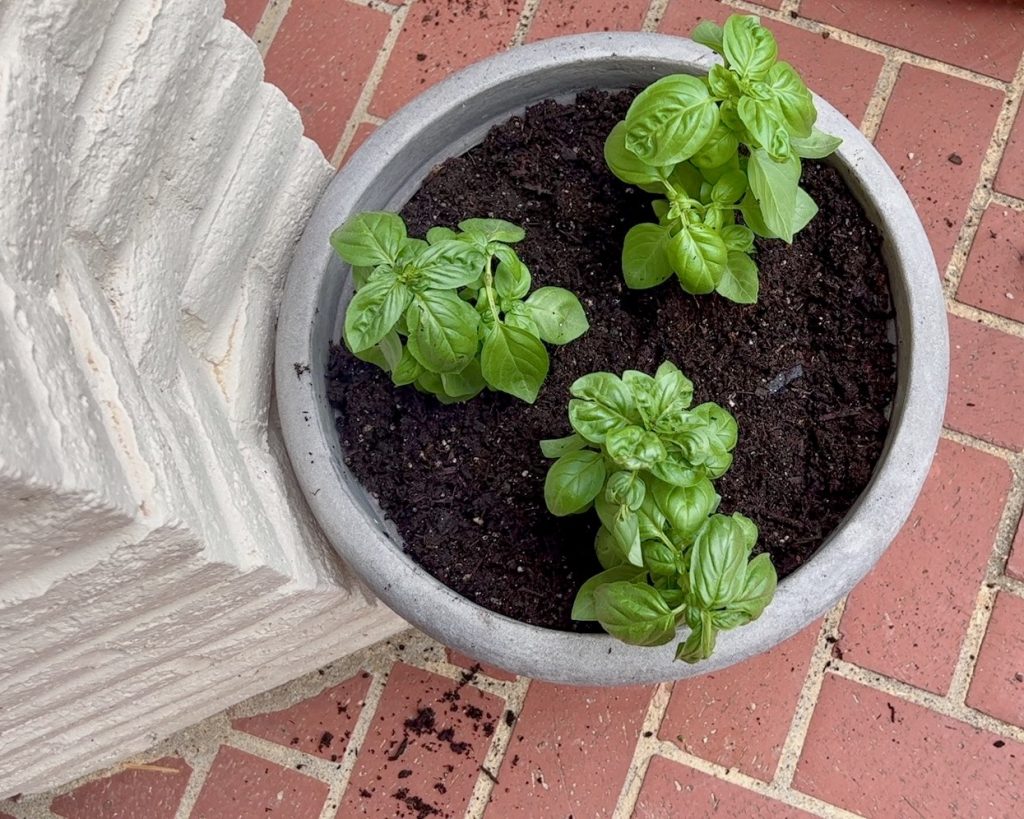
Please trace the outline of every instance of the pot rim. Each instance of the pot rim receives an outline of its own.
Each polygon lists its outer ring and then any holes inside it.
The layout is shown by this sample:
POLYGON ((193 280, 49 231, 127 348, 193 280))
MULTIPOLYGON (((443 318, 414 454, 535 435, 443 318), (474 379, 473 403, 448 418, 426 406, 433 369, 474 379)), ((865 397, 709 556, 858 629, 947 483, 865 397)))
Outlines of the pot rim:
POLYGON ((330 183, 308 222, 291 263, 278 324, 275 375, 278 408, 287 449, 306 500, 333 546, 349 568, 391 609, 436 639, 472 657, 522 675, 561 683, 604 685, 648 683, 700 675, 732 665, 780 643, 826 612, 872 568, 907 518, 926 477, 940 435, 948 381, 948 334, 941 284, 928 238, 904 189, 878 152, 843 115, 815 94, 819 127, 844 139, 833 161, 883 234, 898 333, 897 391, 887 440, 869 485, 812 558, 779 583, 775 598, 758 621, 720 635, 714 657, 695 666, 674 661, 675 642, 656 648, 628 646, 604 634, 577 634, 532 626, 490 611, 456 594, 404 554, 394 532, 344 466, 333 413, 326 401, 327 338, 338 339, 337 298, 328 299, 322 314, 319 308, 347 267, 332 257, 328 236, 349 214, 368 209, 398 209, 436 163, 475 144, 490 126, 524 107, 517 101, 549 98, 554 80, 566 83, 562 97, 591 86, 606 87, 624 71, 656 77, 678 71, 706 72, 718 56, 690 40, 668 35, 619 32, 565 36, 519 47, 469 66, 417 97, 377 130, 330 183), (381 203, 382 191, 391 191, 386 205, 381 203))

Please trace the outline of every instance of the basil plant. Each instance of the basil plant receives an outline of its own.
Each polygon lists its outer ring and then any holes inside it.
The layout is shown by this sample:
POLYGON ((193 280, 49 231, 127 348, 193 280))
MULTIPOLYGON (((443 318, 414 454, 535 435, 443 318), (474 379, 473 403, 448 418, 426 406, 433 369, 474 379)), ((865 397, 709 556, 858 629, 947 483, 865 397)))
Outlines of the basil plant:
POLYGON ((409 237, 403 220, 395 213, 367 212, 356 216, 332 233, 331 244, 342 259, 351 264, 356 291, 345 313, 344 340, 353 354, 388 371, 396 387, 410 384, 448 404, 471 399, 487 386, 533 404, 549 370, 549 356, 543 342, 562 346, 588 331, 590 325, 576 295, 560 287, 541 287, 531 292, 531 273, 511 246, 526 237, 522 228, 501 219, 469 219, 459 223, 459 231, 437 226, 428 231, 425 240, 409 237))
POLYGON ((692 37, 724 57, 724 63, 713 65, 707 76, 671 75, 656 81, 637 96, 625 116, 610 132, 604 149, 607 166, 621 180, 663 197, 652 202, 657 221, 633 226, 626 235, 622 255, 623 274, 628 287, 640 289, 658 286, 674 273, 685 292, 696 294, 717 293, 737 303, 756 303, 759 290, 758 269, 752 257, 755 235, 789 242, 817 214, 817 205, 799 185, 802 158, 822 158, 833 152, 842 141, 815 128, 817 114, 810 91, 790 64, 778 60, 775 37, 752 16, 732 15, 722 27, 706 20, 695 27, 692 37))
POLYGON ((568 411, 572 435, 540 442, 544 456, 557 459, 547 473, 544 490, 548 510, 559 516, 582 513, 594 507, 601 522, 594 546, 603 571, 585 582, 574 599, 573 619, 598 622, 608 633, 627 643, 648 646, 672 642, 681 623, 689 627, 690 635, 677 646, 676 658, 690 663, 711 657, 718 633, 756 620, 773 597, 778 577, 767 553, 751 557, 759 534, 756 525, 744 515, 716 515, 720 499, 712 483, 729 469, 738 432, 734 416, 713 402, 692 407, 693 383, 669 361, 652 376, 632 369, 618 377, 604 371, 583 376, 572 385, 568 411))

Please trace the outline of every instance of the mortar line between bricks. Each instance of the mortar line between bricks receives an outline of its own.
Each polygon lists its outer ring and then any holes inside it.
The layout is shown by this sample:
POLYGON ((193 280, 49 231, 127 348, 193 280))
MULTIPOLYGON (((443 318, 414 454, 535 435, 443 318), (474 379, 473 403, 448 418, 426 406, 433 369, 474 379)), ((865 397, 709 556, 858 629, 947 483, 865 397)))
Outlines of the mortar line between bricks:
POLYGON ((671 742, 661 741, 652 757, 656 755, 687 766, 720 780, 746 789, 826 819, 863 819, 860 815, 788 787, 782 787, 774 783, 767 783, 743 773, 736 769, 728 768, 684 751, 671 742))
POLYGON ((954 316, 967 319, 991 328, 1024 339, 1024 323, 1007 318, 998 314, 957 301, 951 296, 947 295, 945 299, 947 312, 954 316))
POLYGON ((373 65, 335 150, 329 159, 331 165, 337 168, 346 155, 361 121, 370 114, 369 109, 378 86, 386 68, 410 10, 415 4, 415 0, 411 0, 408 4, 397 8, 391 16, 389 29, 379 50, 373 65))
POLYGON ((361 122, 358 124, 370 124, 378 127, 386 122, 385 118, 374 115, 367 112, 363 116, 361 122))
POLYGON ((788 732, 782 745, 778 764, 771 784, 781 789, 791 788, 813 714, 822 685, 827 664, 832 655, 832 647, 838 637, 839 625, 845 610, 846 598, 843 598, 825 615, 808 666, 808 670, 796 704, 788 732))
POLYGON ((992 199, 992 190, 1006 144, 1020 105, 1021 97, 1020 89, 1024 84, 1024 56, 1018 64, 1002 105, 980 167, 977 182, 968 207, 967 216, 962 225, 948 265, 944 275, 944 283, 947 294, 954 298, 963 276, 970 249, 974 241, 984 212, 992 199))
POLYGON ((991 202, 1013 210, 1024 211, 1024 199, 993 190, 991 193, 991 202))
POLYGON ((902 63, 886 55, 859 129, 869 141, 873 141, 876 137, 896 83, 902 63))
POLYGON ((955 703, 947 698, 842 660, 832 660, 830 670, 838 676, 874 689, 903 701, 925 708, 938 714, 964 723, 974 728, 982 730, 1024 743, 1024 729, 963 705, 955 703))
POLYGON ((521 45, 524 43, 529 31, 531 25, 540 5, 541 0, 525 0, 514 32, 508 43, 509 48, 521 45))
POLYGON ((1002 577, 1011 548, 1024 503, 1024 483, 1021 472, 1021 459, 1017 457, 1010 461, 1012 480, 996 531, 983 582, 979 590, 974 608, 964 636, 947 695, 951 702, 966 707, 966 701, 981 648, 991 617, 992 609, 998 589, 997 582, 1002 577))
POLYGON ((996 89, 1008 93, 1013 82, 998 79, 973 70, 932 58, 824 23, 802 16, 792 18, 787 11, 770 9, 745 0, 720 0, 724 4, 757 16, 782 22, 815 34, 828 32, 830 37, 839 42, 872 52, 899 62, 903 62, 996 89))
POLYGON ((348 2, 374 10, 390 14, 396 13, 404 5, 400 2, 387 2, 387 0, 346 0, 348 2))
POLYGON ((1021 453, 997 445, 976 437, 947 427, 943 427, 940 434, 941 438, 952 441, 967 447, 973 448, 1010 462, 1011 469, 1015 469, 1015 464, 1020 458, 1021 453))
POLYGON ((1024 581, 1013 578, 1005 574, 1001 574, 997 579, 993 581, 994 586, 1000 591, 1024 599, 1024 581))
MULTIPOLYGON (((177 808, 175 819, 189 819, 221 746, 230 731, 230 723, 224 712, 211 719, 185 730, 184 735, 200 733, 205 734, 202 739, 197 739, 193 750, 185 751, 177 749, 181 756, 192 768, 191 776, 177 808), (210 732, 211 726, 219 730, 210 732)), ((158 758, 163 754, 158 754, 153 758, 158 758)))
POLYGON ((666 12, 668 6, 671 0, 651 0, 643 22, 641 28, 642 32, 655 32, 660 24, 666 12))
POLYGON ((262 59, 265 60, 270 47, 283 21, 291 6, 293 0, 280 0, 276 1, 268 0, 266 7, 259 21, 254 28, 252 38, 257 47, 262 59))
POLYGON ((496 785, 504 759, 507 755, 515 727, 521 714, 531 681, 529 678, 520 677, 513 681, 498 681, 506 687, 504 697, 505 709, 517 715, 511 726, 507 724, 503 713, 496 721, 495 731, 484 759, 481 763, 481 768, 489 771, 495 776, 495 780, 480 770, 469 800, 465 815, 467 819, 482 819, 496 785))
POLYGON ((648 706, 629 767, 612 815, 612 819, 629 819, 635 809, 650 760, 660 746, 658 734, 670 701, 672 687, 672 683, 661 683, 656 687, 648 706))

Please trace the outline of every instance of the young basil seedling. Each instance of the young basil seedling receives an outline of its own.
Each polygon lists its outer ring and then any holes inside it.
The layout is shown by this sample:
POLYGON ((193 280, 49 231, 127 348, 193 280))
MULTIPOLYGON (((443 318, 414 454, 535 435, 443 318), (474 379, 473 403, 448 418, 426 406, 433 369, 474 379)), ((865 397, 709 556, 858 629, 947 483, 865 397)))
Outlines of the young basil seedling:
POLYGON ((624 278, 629 287, 639 289, 657 286, 675 273, 684 290, 697 295, 715 291, 734 302, 756 303, 759 289, 758 270, 752 257, 755 235, 789 241, 817 214, 817 205, 799 185, 802 158, 822 158, 833 152, 842 141, 813 127, 817 117, 812 95, 791 65, 778 59, 775 37, 752 16, 731 15, 723 28, 707 20, 695 27, 693 38, 725 57, 704 77, 673 75, 658 80, 636 96, 624 120, 615 126, 605 142, 606 165, 621 180, 665 197, 652 202, 657 222, 637 224, 626 234, 622 256, 624 278), (743 224, 737 224, 736 213, 742 214, 743 224))
POLYGON ((532 275, 511 246, 525 238, 524 230, 501 219, 469 219, 460 223, 458 231, 440 227, 431 228, 424 240, 408 237, 404 221, 394 213, 369 212, 356 215, 333 233, 330 242, 341 258, 352 265, 356 291, 345 313, 344 340, 353 354, 388 371, 397 386, 411 384, 447 403, 469 400, 487 387, 533 403, 549 370, 549 357, 543 342, 561 345, 580 337, 590 326, 576 295, 560 287, 542 287, 530 293, 532 275))
POLYGON ((714 402, 691 407, 694 385, 672 364, 666 361, 653 376, 628 370, 620 378, 605 372, 588 374, 572 384, 568 412, 573 434, 540 442, 544 456, 557 459, 546 476, 544 492, 548 509, 557 516, 582 513, 594 506, 601 522, 594 546, 604 571, 586 581, 577 593, 572 618, 599 622, 608 633, 625 642, 638 645, 659 645, 672 641, 681 622, 692 630, 688 638, 677 647, 676 658, 693 663, 712 655, 718 632, 740 626, 758 618, 772 598, 778 578, 767 553, 750 558, 759 533, 755 524, 743 515, 716 515, 720 499, 712 483, 729 469, 738 432, 734 417, 714 402))

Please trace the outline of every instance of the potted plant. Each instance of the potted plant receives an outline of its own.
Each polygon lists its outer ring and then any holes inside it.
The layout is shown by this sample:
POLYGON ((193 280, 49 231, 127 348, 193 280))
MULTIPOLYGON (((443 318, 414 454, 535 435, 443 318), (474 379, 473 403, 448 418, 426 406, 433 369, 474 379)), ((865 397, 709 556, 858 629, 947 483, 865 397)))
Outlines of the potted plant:
MULTIPOLYGON (((424 94, 377 131, 337 176, 310 221, 296 253, 278 326, 277 392, 286 441, 311 509, 346 562, 381 599, 415 625, 463 652, 522 674, 575 684, 623 684, 682 677, 717 669, 769 648, 808 624, 848 591, 871 568, 907 516, 927 471, 940 429, 947 377, 947 341, 941 292, 926 236, 901 186, 871 145, 839 113, 817 98, 817 131, 809 128, 801 93, 784 68, 770 79, 791 91, 792 104, 782 115, 793 120, 788 129, 745 102, 742 118, 736 109, 711 113, 696 79, 713 71, 715 83, 726 84, 746 73, 745 88, 731 88, 732 99, 758 99, 757 62, 766 51, 758 42, 745 53, 728 53, 720 30, 705 26, 694 36, 726 55, 728 69, 722 69, 713 50, 683 39, 647 34, 590 34, 536 44, 474 65, 424 94), (652 169, 674 176, 666 205, 655 205, 655 221, 626 232, 622 260, 626 280, 632 287, 657 287, 644 296, 648 316, 669 285, 655 286, 675 272, 683 289, 699 294, 718 289, 720 295, 698 297, 702 303, 753 302, 759 293, 749 236, 731 214, 742 211, 743 223, 763 234, 790 239, 814 213, 783 160, 785 155, 822 156, 843 141, 829 161, 882 235, 898 343, 895 399, 892 401, 889 429, 876 467, 861 495, 821 546, 800 568, 781 579, 767 608, 776 580, 766 556, 749 559, 754 531, 746 517, 712 515, 718 497, 702 483, 684 507, 701 507, 703 534, 675 537, 663 527, 665 541, 689 555, 685 566, 664 566, 676 590, 700 553, 727 557, 743 570, 715 570, 734 587, 732 614, 712 615, 714 596, 689 586, 707 605, 673 600, 650 567, 670 557, 651 547, 658 537, 638 539, 630 533, 612 543, 618 554, 601 562, 615 574, 565 591, 580 618, 611 608, 635 610, 625 615, 620 635, 633 642, 663 644, 662 649, 623 643, 604 633, 575 633, 528 624, 472 602, 437 579, 406 554, 393 520, 386 520, 367 491, 351 476, 327 395, 331 348, 341 338, 354 278, 361 291, 374 273, 374 258, 358 258, 358 214, 403 211, 425 235, 415 254, 466 252, 454 245, 463 242, 480 271, 444 281, 432 279, 454 292, 443 298, 458 311, 455 301, 477 304, 483 317, 502 298, 508 301, 492 318, 510 317, 514 303, 527 304, 530 283, 518 269, 515 250, 485 252, 488 241, 509 247, 523 237, 504 222, 476 222, 430 236, 416 193, 442 160, 462 156, 493 127, 550 98, 563 100, 586 89, 648 88, 635 101, 643 124, 613 123, 602 137, 609 164, 633 189, 661 186, 657 179, 642 179, 652 169), (680 133, 666 140, 664 104, 644 105, 671 85, 671 99, 684 101, 672 122, 696 116, 685 124, 686 134, 718 129, 721 119, 737 118, 753 139, 742 149, 715 130, 719 152, 736 157, 732 171, 715 179, 685 180, 685 167, 693 155, 671 155, 680 133), (482 273, 493 269, 490 255, 505 267, 501 294, 492 282, 483 283, 482 273), (356 266, 351 273, 331 251, 330 236, 356 266), (652 616, 634 617, 638 594, 655 608, 652 616), (704 218, 715 202, 727 217, 704 218), (675 662, 677 625, 680 657, 700 663, 675 662), (608 599, 628 589, 622 605, 608 599), (697 240, 698 249, 670 246, 697 240), (339 225, 349 225, 349 235, 335 233, 339 225), (764 181, 781 170, 786 179, 764 181)), ((533 367, 484 367, 467 341, 465 351, 447 349, 467 377, 443 379, 433 372, 420 388, 457 401, 490 386, 525 399, 559 403, 563 426, 517 446, 524 451, 547 437, 546 453, 564 465, 552 471, 554 485, 568 467, 586 460, 591 473, 578 497, 549 492, 548 504, 554 512, 578 512, 596 498, 616 497, 631 514, 641 508, 636 479, 648 475, 663 451, 639 407, 630 408, 630 432, 609 441, 600 434, 580 435, 586 424, 567 429, 565 393, 548 400, 546 341, 570 342, 552 353, 560 362, 605 328, 611 314, 593 307, 602 294, 580 286, 579 300, 563 289, 555 300, 570 329, 558 337, 559 319, 543 332, 522 307, 523 325, 537 332, 511 333, 530 348, 533 367), (607 467, 633 463, 637 469, 607 467)), ((369 354, 393 374, 401 369, 402 355, 425 333, 414 316, 398 324, 405 303, 389 309, 393 323, 383 331, 378 325, 371 335, 382 339, 397 327, 397 337, 369 354)), ((718 431, 720 462, 697 459, 703 478, 718 478, 733 446, 735 429, 728 409, 710 403, 680 409, 718 431)), ((408 462, 385 464, 392 492, 425 459, 422 483, 443 483, 452 468, 439 451, 425 445, 419 453, 390 453, 408 462)), ((652 361, 646 372, 624 377, 686 393, 690 383, 672 362, 652 361)), ((575 384, 573 400, 600 402, 598 383, 613 391, 626 382, 594 361, 590 384, 575 384)), ((799 377, 800 363, 780 373, 778 381, 750 385, 749 395, 765 398, 799 377)), ((477 416, 474 426, 482 442, 507 438, 519 415, 504 415, 500 427, 491 429, 477 416)), ((422 356, 406 354, 410 368, 396 380, 414 383, 422 356)), ((429 533, 430 547, 443 561, 445 529, 429 533)), ((622 188, 617 197, 651 206, 641 191, 622 188)), ((602 530, 613 533, 614 515, 601 514, 602 530)), ((423 493, 410 489, 403 502, 413 508, 423 493)), ((481 526, 502 525, 458 510, 481 526)), ((551 516, 544 525, 558 533, 562 518, 551 516)), ((690 327, 678 326, 668 335, 677 342, 690 327)), ((617 292, 612 302, 626 304, 632 294, 617 292)), ((563 144, 562 155, 574 162, 575 148, 563 144)), ((514 598, 520 584, 496 592, 514 598)), ((614 617, 596 617, 614 633, 614 617)), ((433 436, 441 450, 450 444, 442 434, 433 436)), ((642 493, 666 491, 648 481, 642 493)), ((714 106, 721 107, 729 89, 723 87, 714 106)), ((686 372, 702 388, 702 372, 686 372)), ((408 522, 393 504, 390 517, 408 522)), ((404 403, 391 425, 401 425, 404 403)), ((620 348, 645 339, 621 339, 620 348)), ((490 220, 492 213, 463 214, 490 220)))

